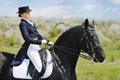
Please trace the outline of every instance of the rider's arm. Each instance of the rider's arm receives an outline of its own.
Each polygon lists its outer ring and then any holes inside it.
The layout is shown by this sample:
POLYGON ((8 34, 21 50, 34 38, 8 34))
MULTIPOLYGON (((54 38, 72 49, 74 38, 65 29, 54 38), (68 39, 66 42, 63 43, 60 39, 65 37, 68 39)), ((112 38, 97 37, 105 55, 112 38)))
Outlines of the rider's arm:
POLYGON ((42 40, 35 40, 30 37, 28 32, 27 25, 25 22, 21 22, 19 26, 20 28, 20 30, 25 41, 29 42, 27 43, 37 44, 41 44, 42 42, 42 40))
POLYGON ((44 39, 45 39, 43 36, 38 33, 38 31, 37 31, 39 39, 43 40, 44 39))
MULTIPOLYGON (((38 38, 42 40, 45 39, 42 35, 40 35, 38 31, 37 29, 38 38)), ((35 25, 34 23, 35 27, 37 26, 35 25)))

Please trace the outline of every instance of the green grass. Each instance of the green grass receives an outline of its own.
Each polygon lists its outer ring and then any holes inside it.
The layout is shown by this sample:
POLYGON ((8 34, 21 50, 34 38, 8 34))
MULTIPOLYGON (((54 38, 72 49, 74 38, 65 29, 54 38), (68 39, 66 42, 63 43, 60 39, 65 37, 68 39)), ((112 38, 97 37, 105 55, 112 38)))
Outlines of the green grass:
POLYGON ((80 58, 78 62, 76 70, 77 72, 77 76, 78 80, 120 80, 120 51, 118 50, 105 50, 106 56, 105 62, 101 63, 95 63, 91 61, 88 61, 84 59, 80 58))
POLYGON ((0 46, 0 51, 2 52, 6 52, 10 53, 15 54, 19 51, 20 47, 15 46, 13 47, 14 46, 9 47, 11 46, 8 47, 0 46))
MULTIPOLYGON (((104 62, 102 63, 96 63, 92 61, 89 61, 82 58, 79 58, 79 59, 76 69, 77 72, 77 76, 78 80, 120 80, 120 50, 111 50, 105 49, 106 58, 104 62)), ((3 51, 11 53, 16 54, 20 48, 21 47, 15 47, 17 46, 11 47, 2 47, 4 46, 0 47, 0 51, 3 51)))

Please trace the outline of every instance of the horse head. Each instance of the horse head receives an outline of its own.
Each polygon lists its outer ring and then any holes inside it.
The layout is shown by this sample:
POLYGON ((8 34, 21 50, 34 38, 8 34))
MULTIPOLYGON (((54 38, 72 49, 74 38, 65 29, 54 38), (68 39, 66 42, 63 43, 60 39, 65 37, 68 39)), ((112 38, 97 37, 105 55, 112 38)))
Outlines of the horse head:
POLYGON ((103 62, 105 58, 104 50, 103 49, 100 42, 97 34, 94 27, 94 22, 93 20, 93 25, 90 25, 88 19, 86 19, 82 26, 83 26, 84 29, 83 34, 83 41, 81 43, 82 47, 81 48, 84 52, 88 53, 92 58, 93 56, 94 61, 97 62, 103 62))

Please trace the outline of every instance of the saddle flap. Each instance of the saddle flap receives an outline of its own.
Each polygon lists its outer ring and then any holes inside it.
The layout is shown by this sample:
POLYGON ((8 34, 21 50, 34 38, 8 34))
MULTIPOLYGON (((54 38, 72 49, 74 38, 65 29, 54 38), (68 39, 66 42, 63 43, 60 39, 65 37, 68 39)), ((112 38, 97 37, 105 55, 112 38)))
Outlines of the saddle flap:
POLYGON ((27 76, 28 67, 30 63, 30 60, 28 59, 24 59, 22 63, 18 66, 13 66, 13 76, 14 78, 23 79, 32 79, 32 77, 28 74, 27 76))

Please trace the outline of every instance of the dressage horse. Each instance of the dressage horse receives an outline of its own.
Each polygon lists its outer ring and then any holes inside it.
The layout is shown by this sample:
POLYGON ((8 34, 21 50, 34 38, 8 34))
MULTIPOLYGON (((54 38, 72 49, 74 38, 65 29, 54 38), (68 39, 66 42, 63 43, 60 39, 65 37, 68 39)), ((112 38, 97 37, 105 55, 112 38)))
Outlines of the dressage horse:
MULTIPOLYGON (((92 57, 94 62, 103 62, 105 58, 104 50, 103 49, 101 45, 95 30, 94 27, 94 25, 90 25, 88 19, 86 19, 82 25, 79 25, 71 28, 62 34, 51 48, 49 49, 52 55, 54 55, 52 62, 53 61, 54 68, 53 66, 53 71, 51 75, 51 76, 46 79, 41 79, 44 80, 77 80, 75 68, 81 51, 88 53, 89 57, 92 57)), ((21 79, 14 79, 12 76, 12 69, 11 64, 10 66, 12 59, 13 61, 14 55, 12 54, 10 54, 6 52, 0 52, 0 80, 23 80, 21 79)), ((39 80, 41 80, 40 78, 39 80)))

